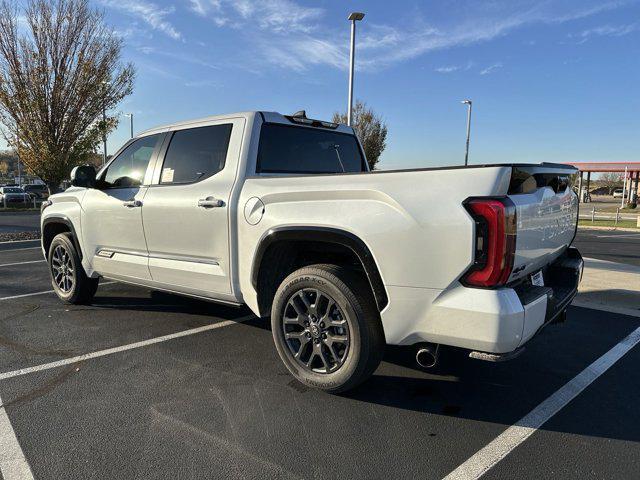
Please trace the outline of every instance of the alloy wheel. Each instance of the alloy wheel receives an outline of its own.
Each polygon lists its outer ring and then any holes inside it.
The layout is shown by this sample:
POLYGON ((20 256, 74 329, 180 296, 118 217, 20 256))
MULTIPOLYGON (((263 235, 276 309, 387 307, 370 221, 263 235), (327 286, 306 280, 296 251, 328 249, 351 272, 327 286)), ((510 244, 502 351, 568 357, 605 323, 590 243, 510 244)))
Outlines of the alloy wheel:
POLYGON ((348 319, 331 296, 317 289, 307 288, 296 291, 290 298, 285 307, 282 320, 282 326, 285 342, 293 358, 305 369, 321 374, 332 373, 339 369, 345 362, 349 350, 350 338, 350 331, 348 319))
POLYGON ((75 274, 71 256, 67 249, 62 245, 57 245, 54 249, 51 262, 51 266, 52 276, 55 283, 60 290, 65 293, 69 293, 73 288, 75 281, 75 274))

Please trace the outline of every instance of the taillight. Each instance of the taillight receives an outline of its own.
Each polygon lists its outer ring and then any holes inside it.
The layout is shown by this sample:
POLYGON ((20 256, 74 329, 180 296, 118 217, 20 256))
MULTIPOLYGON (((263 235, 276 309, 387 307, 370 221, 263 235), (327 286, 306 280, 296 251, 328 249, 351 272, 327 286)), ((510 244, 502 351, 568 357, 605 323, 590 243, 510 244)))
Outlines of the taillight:
POLYGON ((502 286, 506 283, 512 271, 516 245, 516 212, 515 205, 507 198, 474 198, 465 202, 465 206, 476 222, 475 254, 474 263, 461 279, 462 283, 467 286, 485 288, 502 286))

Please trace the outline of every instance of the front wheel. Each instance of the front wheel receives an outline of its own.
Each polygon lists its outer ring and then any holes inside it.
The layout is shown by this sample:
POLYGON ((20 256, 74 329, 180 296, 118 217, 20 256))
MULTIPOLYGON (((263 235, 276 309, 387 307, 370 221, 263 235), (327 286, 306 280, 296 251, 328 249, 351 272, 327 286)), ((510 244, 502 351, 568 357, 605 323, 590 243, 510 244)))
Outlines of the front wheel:
POLYGON ((48 257, 48 263, 51 276, 53 289, 60 299, 68 303, 75 304, 82 304, 89 303, 93 298, 98 287, 99 278, 88 278, 82 266, 79 255, 69 233, 62 233, 55 236, 49 248, 48 257))
POLYGON ((381 361, 385 343, 379 315, 368 283, 357 273, 342 267, 322 264, 305 267, 292 273, 282 282, 275 295, 271 316, 272 332, 277 350, 287 369, 301 382, 309 386, 333 393, 338 393, 351 389, 370 377, 381 361))

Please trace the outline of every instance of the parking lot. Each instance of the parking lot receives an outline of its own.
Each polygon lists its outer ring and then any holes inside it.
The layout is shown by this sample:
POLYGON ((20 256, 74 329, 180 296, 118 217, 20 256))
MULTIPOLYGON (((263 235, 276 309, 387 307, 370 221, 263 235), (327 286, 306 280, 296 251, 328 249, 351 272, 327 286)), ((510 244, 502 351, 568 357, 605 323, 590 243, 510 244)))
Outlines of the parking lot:
MULTIPOLYGON (((468 360, 446 375, 429 374, 415 368, 410 349, 388 348, 384 361, 372 379, 350 394, 333 396, 311 390, 294 381, 280 361, 273 346, 268 322, 254 317, 248 310, 230 308, 110 282, 101 284, 93 306, 65 306, 51 293, 47 269, 37 242, 0 243, 0 469, 6 478, 89 478, 442 478, 454 471, 452 478, 473 478, 493 465, 482 478, 636 478, 640 467, 640 348, 621 341, 640 327, 640 316, 570 306, 566 324, 549 326, 529 344, 524 354, 509 363, 494 364, 468 360), (564 388, 559 398, 549 396, 564 388)), ((601 239, 580 233, 577 242, 580 249, 603 243, 598 251, 609 259, 637 265, 640 239, 629 237, 601 239), (607 242, 621 244, 605 250, 607 242)))

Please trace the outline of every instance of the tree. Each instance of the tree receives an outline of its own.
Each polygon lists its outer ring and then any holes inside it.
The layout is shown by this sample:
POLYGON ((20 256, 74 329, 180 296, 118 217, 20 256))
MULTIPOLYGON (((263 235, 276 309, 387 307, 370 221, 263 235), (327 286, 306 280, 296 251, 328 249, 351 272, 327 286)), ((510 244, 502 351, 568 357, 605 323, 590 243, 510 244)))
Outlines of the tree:
POLYGON ((623 181, 622 174, 613 172, 609 173, 604 173, 601 175, 599 180, 602 185, 608 188, 609 192, 608 192, 610 196, 615 188, 622 187, 623 181))
POLYGON ((103 135, 117 126, 117 116, 108 116, 102 121, 103 112, 113 109, 121 100, 132 92, 135 71, 131 64, 123 64, 120 59, 122 40, 103 23, 103 14, 90 8, 87 0, 29 0, 23 11, 11 0, 3 0, 0 4, 0 122, 4 126, 2 132, 8 143, 16 149, 27 171, 40 177, 53 192, 74 166, 83 163, 95 151, 103 135))
POLYGON ((0 161, 0 175, 5 176, 8 174, 9 170, 9 166, 8 162, 4 161, 0 161))
MULTIPOLYGON (((380 156, 386 147, 387 127, 382 118, 374 113, 365 103, 357 100, 353 112, 353 124, 356 134, 361 142, 371 170, 374 170, 379 161, 380 156)), ((347 123, 347 115, 335 111, 333 118, 333 123, 347 123)))

